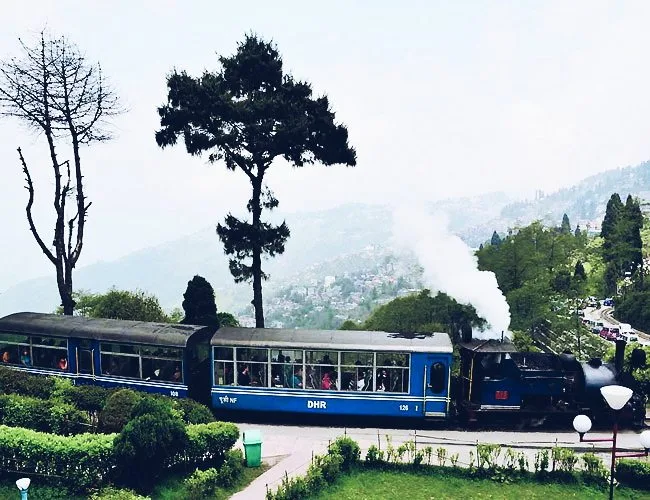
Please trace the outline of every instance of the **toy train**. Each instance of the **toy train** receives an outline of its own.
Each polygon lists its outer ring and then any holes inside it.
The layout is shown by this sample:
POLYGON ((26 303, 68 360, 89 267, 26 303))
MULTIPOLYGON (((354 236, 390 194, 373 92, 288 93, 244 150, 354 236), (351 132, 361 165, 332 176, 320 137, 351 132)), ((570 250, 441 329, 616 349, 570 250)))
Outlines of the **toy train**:
MULTIPOLYGON (((75 383, 127 388, 195 399, 211 406, 217 413, 230 410, 434 419, 460 419, 470 422, 497 415, 540 420, 552 415, 574 416, 584 412, 596 418, 606 410, 598 389, 604 385, 621 384, 637 388, 633 379, 621 369, 625 343, 617 342, 616 362, 610 365, 597 360, 582 364, 569 354, 520 353, 508 341, 466 339, 459 346, 460 375, 452 377, 453 345, 447 333, 403 334, 381 332, 238 328, 155 323, 64 316, 35 313, 16 313, 0 319, 0 364, 30 373, 70 377, 75 383)), ((622 413, 630 423, 643 424, 645 399, 637 392, 622 413)), ((641 364, 645 363, 644 352, 633 357, 641 364)))

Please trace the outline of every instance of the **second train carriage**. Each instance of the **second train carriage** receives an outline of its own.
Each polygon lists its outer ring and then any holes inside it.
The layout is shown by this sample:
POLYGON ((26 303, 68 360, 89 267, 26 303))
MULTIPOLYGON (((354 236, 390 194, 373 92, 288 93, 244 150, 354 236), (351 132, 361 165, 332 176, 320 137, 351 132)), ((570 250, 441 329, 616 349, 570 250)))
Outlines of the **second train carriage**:
POLYGON ((126 387, 143 391, 160 393, 175 397, 185 397, 197 392, 197 399, 206 399, 203 393, 209 391, 209 371, 200 368, 208 366, 208 343, 215 330, 201 326, 90 318, 25 312, 13 314, 0 319, 0 364, 31 373, 71 377, 76 383, 101 385, 107 387, 126 387))
POLYGON ((340 331, 240 328, 220 328, 212 338, 212 406, 218 410, 266 411, 342 415, 361 415, 430 418, 444 418, 449 415, 451 369, 453 348, 448 335, 443 333, 428 335, 407 335, 373 331, 340 331))

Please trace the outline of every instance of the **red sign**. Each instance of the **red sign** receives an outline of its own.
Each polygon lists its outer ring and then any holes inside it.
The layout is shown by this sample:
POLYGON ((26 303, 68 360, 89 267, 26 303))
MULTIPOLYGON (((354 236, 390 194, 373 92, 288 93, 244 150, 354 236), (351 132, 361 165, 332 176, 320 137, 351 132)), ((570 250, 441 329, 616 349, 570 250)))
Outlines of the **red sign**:
POLYGON ((507 400, 509 396, 509 395, 508 391, 495 391, 495 399, 498 400, 507 400))

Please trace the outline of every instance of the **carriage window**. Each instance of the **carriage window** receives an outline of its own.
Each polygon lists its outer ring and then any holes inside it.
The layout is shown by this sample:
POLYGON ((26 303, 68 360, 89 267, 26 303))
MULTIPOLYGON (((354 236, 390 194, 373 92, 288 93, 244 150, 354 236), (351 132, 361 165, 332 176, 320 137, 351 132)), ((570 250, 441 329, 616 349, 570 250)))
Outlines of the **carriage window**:
POLYGON ((234 361, 233 348, 229 347, 214 347, 214 354, 215 363, 214 370, 214 381, 215 385, 230 385, 234 384, 234 361))
POLYGON ((440 362, 436 362, 431 366, 430 383, 430 387, 433 393, 439 394, 445 391, 446 386, 447 370, 444 364, 440 362))
POLYGON ((142 360, 142 377, 146 380, 161 380, 176 383, 183 383, 183 376, 182 349, 162 346, 141 346, 140 349, 142 360))
POLYGON ((31 356, 32 366, 51 369, 56 369, 64 371, 68 371, 67 346, 67 339, 37 336, 31 338, 32 347, 31 356))
POLYGON ((271 351, 271 387, 304 388, 303 360, 303 350, 280 349, 271 351))
POLYGON ((384 392, 408 393, 409 387, 409 354, 403 353, 397 353, 377 352, 376 387, 375 391, 384 392))
POLYGON ((107 375, 134 378, 141 378, 140 367, 140 359, 138 347, 133 345, 106 343, 100 344, 101 358, 101 373, 107 375))
POLYGON ((268 362, 268 350, 264 349, 236 348, 237 368, 237 385, 264 387, 268 386, 268 378, 267 374, 268 362))
POLYGON ((373 386, 373 353, 369 352, 341 352, 341 390, 347 390, 354 391, 358 390, 371 391, 373 386))
POLYGON ((338 388, 337 380, 339 360, 337 351, 305 351, 306 370, 305 377, 305 387, 308 389, 317 389, 334 390, 338 388))

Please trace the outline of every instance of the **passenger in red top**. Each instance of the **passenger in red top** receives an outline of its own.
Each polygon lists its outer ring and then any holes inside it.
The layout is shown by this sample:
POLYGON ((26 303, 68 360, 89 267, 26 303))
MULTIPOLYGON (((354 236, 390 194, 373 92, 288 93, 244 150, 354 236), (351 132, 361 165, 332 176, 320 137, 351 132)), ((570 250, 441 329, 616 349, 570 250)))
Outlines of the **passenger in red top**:
POLYGON ((322 389, 328 390, 331 389, 331 385, 332 385, 329 372, 326 372, 323 377, 322 379, 322 383, 321 385, 322 389))
POLYGON ((61 357, 58 362, 57 367, 59 369, 65 371, 67 371, 68 367, 68 362, 66 358, 65 357, 61 357))

